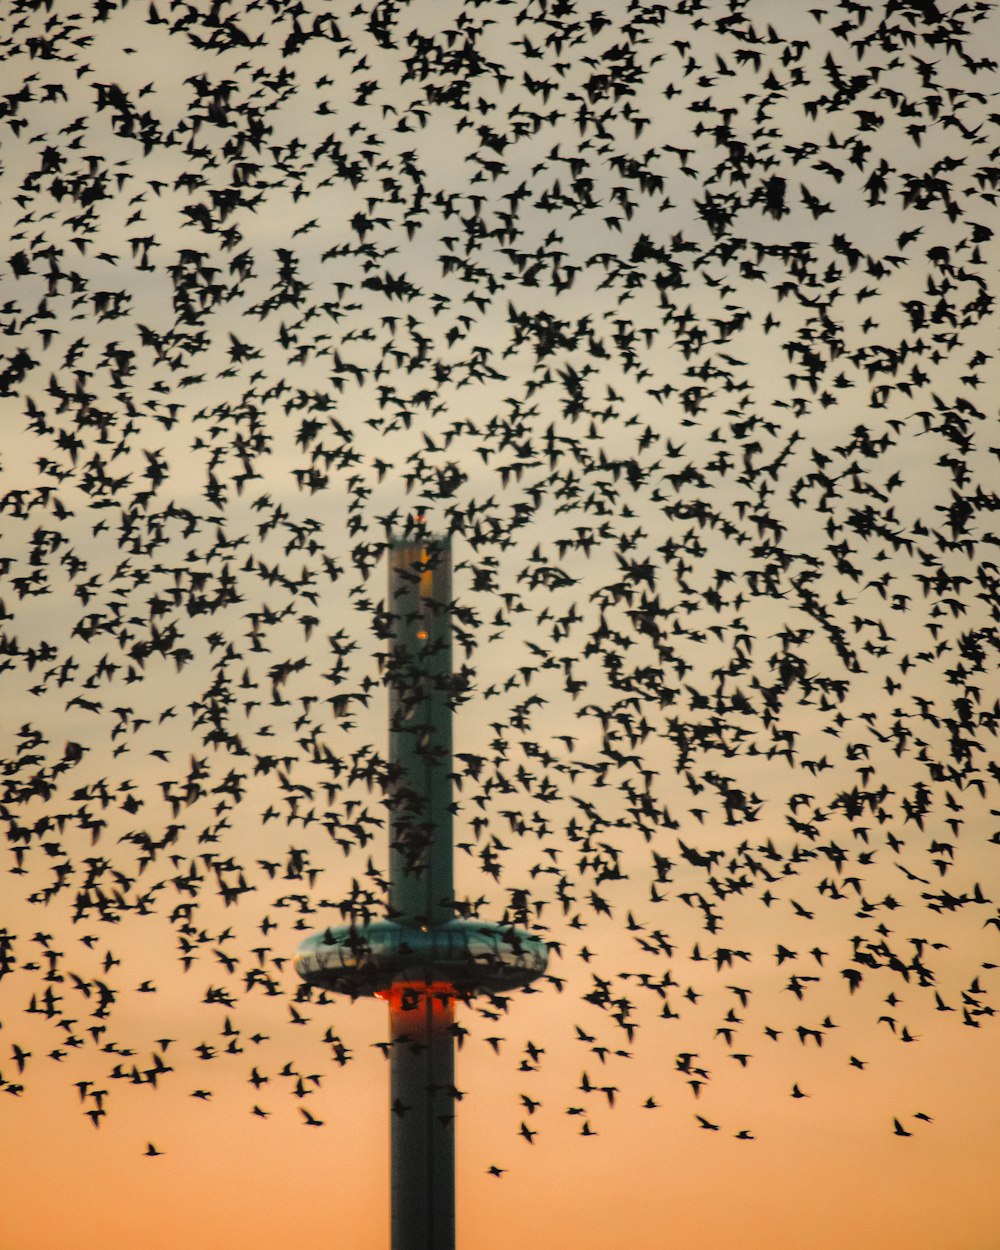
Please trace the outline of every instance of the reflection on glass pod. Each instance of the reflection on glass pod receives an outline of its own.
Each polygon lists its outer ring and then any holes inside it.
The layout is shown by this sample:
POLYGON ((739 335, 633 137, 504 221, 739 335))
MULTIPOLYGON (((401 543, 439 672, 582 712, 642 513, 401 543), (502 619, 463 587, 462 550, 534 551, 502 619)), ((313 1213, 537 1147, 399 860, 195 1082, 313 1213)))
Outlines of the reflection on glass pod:
POLYGON ((359 926, 343 925, 320 930, 302 942, 295 959, 296 972, 307 983, 355 997, 382 993, 396 983, 447 983, 460 994, 499 993, 524 987, 545 972, 548 958, 547 943, 524 930, 500 924, 456 920, 424 930, 389 921, 378 921, 359 926))

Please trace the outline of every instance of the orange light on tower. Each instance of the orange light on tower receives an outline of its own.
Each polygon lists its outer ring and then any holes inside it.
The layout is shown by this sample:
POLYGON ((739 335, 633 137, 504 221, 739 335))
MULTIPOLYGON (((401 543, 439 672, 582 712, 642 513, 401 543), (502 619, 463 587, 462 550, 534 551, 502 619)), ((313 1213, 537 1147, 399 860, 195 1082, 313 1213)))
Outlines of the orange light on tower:
POLYGON ((455 1250, 454 1131, 455 1103, 455 1003, 477 994, 501 994, 526 986, 545 971, 549 949, 539 937, 511 926, 456 919, 453 888, 452 709, 459 686, 451 662, 451 559, 449 538, 427 535, 421 515, 415 519, 418 534, 390 541, 388 605, 392 639, 386 672, 389 693, 389 919, 327 928, 303 941, 296 957, 296 971, 308 983, 353 997, 375 995, 388 1001, 390 1026, 390 1217, 392 1250, 455 1250))

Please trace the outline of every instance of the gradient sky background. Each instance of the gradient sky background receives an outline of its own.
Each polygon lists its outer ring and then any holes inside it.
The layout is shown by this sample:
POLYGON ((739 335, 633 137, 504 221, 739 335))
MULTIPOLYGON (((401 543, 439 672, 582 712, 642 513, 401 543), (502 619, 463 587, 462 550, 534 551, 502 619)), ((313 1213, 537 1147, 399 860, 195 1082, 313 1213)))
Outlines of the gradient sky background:
POLYGON ((458 1243, 469 1250, 536 1247, 996 1250, 1000 1104, 995 1027, 985 1011, 1000 959, 995 831, 995 647, 996 313, 981 293, 995 273, 996 66, 974 60, 1000 45, 1000 21, 982 5, 798 6, 680 2, 648 15, 634 80, 616 55, 625 11, 580 4, 231 5, 65 5, 4 17, 3 158, 3 552, 9 632, 3 727, 10 868, 24 827, 51 818, 0 888, 0 918, 17 962, 0 981, 0 1250, 386 1246, 388 1120, 382 1003, 295 1003, 291 955, 357 881, 374 892, 386 858, 379 793, 360 774, 386 738, 373 612, 383 592, 382 519, 420 505, 440 527, 464 509, 454 581, 475 687, 457 714, 456 743, 489 762, 458 793, 456 891, 494 918, 529 890, 559 978, 497 1013, 468 1006, 458 1066, 458 1243), (665 667, 619 584, 630 561, 650 560, 680 665, 676 708, 640 703, 652 730, 638 745, 602 730, 599 713, 620 698, 609 647, 587 649, 603 620, 632 664, 665 667), (695 897, 707 880, 677 842, 702 852, 773 854, 796 871, 717 902, 724 927, 707 933, 695 897), (699 747, 685 767, 670 717, 706 726, 719 666, 743 653, 747 708, 722 714, 738 742, 732 754, 699 747), (851 938, 885 924, 895 950, 936 943, 934 989, 881 968, 850 994, 851 938), (980 746, 959 782, 933 770, 947 755, 956 697, 983 689, 965 730, 980 746), (808 675, 846 682, 788 698, 769 722, 758 696, 790 653, 808 675), (759 593, 765 562, 739 530, 795 553, 815 578, 759 593), (598 976, 635 1002, 633 1037, 585 996, 598 976), (212 687, 247 755, 205 744, 205 694, 212 687), (72 919, 75 898, 102 857, 100 888, 133 904, 72 919), (45 795, 18 793, 20 779, 65 757, 64 741, 85 749, 45 795), (566 338, 545 355, 509 308, 566 322, 566 338), (866 765, 885 796, 859 816, 837 804, 866 765), (127 673, 150 619, 179 638, 127 673), (176 914, 192 864, 206 877, 186 933, 176 914), (925 891, 970 895, 978 883, 989 903, 933 911, 925 891), (643 836, 628 786, 670 813, 643 836), (239 596, 212 613, 184 614, 198 575, 202 593, 239 596), (848 867, 790 856, 817 844, 847 848, 848 867), (159 838, 173 824, 177 837, 143 868, 137 830, 159 838), (539 865, 558 864, 576 893, 565 911, 539 865), (730 820, 709 775, 754 798, 730 820), (987 652, 983 673, 955 677, 974 635, 987 652), (491 877, 472 820, 483 816, 502 873, 491 877), (487 63, 476 75, 448 56, 469 38, 487 63), (789 212, 768 212, 763 186, 784 177, 789 212), (48 988, 62 996, 66 1029, 36 1010, 48 988), (77 626, 118 611, 129 639, 77 626), (587 851, 569 840, 591 811, 602 821, 587 851), (294 269, 304 302, 267 304, 294 269), (914 547, 863 530, 864 506, 914 547), (117 993, 111 1017, 96 1017, 98 979, 117 993), (711 1074, 695 1098, 678 1055, 711 1074), (621 877, 596 883, 593 857, 617 859, 621 877), (904 805, 929 781, 927 815, 908 819, 904 805), (187 298, 200 325, 170 343, 187 298), (242 990, 254 967, 283 991, 242 990), (674 861, 669 881, 656 883, 651 850, 674 861), (253 887, 227 908, 214 884, 239 885, 253 887), (616 455, 637 465, 635 481, 605 470, 616 455), (669 935, 671 956, 641 948, 654 931, 669 935), (309 664, 274 682, 273 666, 300 656, 309 664), (405 59, 433 44, 425 79, 405 59), (613 338, 621 316, 637 329, 633 347, 613 338), (671 971, 667 1000, 640 985, 671 971), (948 435, 965 419, 974 432, 964 451, 948 435), (796 766, 781 756, 782 731, 796 735, 796 766), (966 530, 954 529, 956 498, 972 507, 966 530), (663 183, 643 187, 620 153, 663 183), (16 584, 42 568, 47 594, 16 584), (862 657, 848 675, 834 639, 862 657), (703 526, 678 500, 729 523, 703 526), (107 1089, 99 1131, 85 1114, 107 1089), (859 426, 888 445, 869 457, 859 426), (851 542, 838 558, 829 522, 851 542), (384 272, 414 288, 394 297, 384 272), (945 565, 957 581, 926 586, 945 565))

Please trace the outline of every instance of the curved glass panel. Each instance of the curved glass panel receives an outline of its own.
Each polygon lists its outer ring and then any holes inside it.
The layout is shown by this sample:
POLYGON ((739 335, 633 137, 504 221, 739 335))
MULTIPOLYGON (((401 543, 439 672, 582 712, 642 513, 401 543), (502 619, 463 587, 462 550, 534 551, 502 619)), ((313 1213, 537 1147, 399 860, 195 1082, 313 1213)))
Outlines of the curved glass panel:
POLYGON ((488 923, 455 921, 429 929, 420 929, 382 920, 364 927, 332 926, 304 940, 294 961, 298 974, 309 983, 354 996, 381 993, 396 984, 447 983, 464 993, 494 993, 526 986, 547 967, 548 948, 542 940, 525 931, 488 923))

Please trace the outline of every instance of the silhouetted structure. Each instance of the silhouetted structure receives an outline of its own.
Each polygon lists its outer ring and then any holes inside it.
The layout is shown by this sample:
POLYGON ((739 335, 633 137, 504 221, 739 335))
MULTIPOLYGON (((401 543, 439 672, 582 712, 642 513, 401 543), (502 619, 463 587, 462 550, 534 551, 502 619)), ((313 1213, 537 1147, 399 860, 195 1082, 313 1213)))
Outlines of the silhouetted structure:
POLYGON ((454 1076, 454 1001, 479 993, 500 993, 525 986, 546 970, 546 943, 521 929, 455 918, 453 883, 452 713, 459 680, 451 668, 451 556, 448 538, 419 531, 390 542, 389 562, 387 682, 389 686, 390 920, 331 927, 307 939, 299 949, 295 967, 306 982, 353 996, 376 994, 388 1000, 390 1012, 391 1250, 452 1250, 455 1244, 454 1152, 455 1081, 454 1076))

